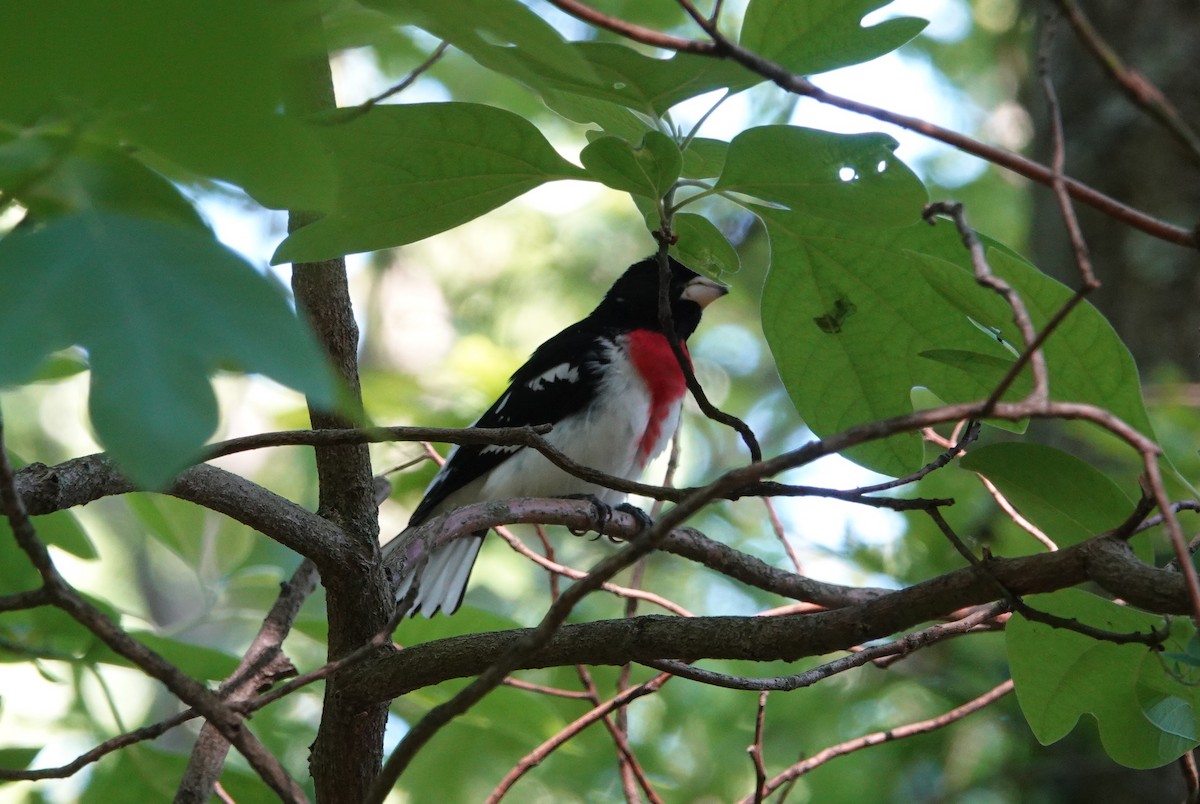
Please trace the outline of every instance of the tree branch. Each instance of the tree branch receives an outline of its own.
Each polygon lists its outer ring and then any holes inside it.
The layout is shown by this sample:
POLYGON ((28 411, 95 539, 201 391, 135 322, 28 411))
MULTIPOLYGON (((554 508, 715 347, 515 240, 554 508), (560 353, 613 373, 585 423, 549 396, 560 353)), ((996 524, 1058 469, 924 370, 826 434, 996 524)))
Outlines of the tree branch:
MULTIPOLYGON (((742 659, 760 661, 790 660, 843 650, 911 628, 966 607, 990 603, 998 599, 997 580, 1014 593, 1022 595, 1053 591, 1091 580, 1110 593, 1140 608, 1161 613, 1182 613, 1190 609, 1185 583, 1178 573, 1143 565, 1121 539, 1104 535, 1056 552, 1022 557, 989 559, 990 579, 970 566, 852 606, 822 612, 774 617, 694 617, 645 616, 565 626, 544 645, 521 659, 520 668, 534 668, 580 664, 619 665, 631 662, 647 663, 663 659, 742 659)), ((490 657, 501 655, 531 634, 529 628, 448 638, 407 648, 398 654, 372 659, 346 671, 346 703, 355 706, 393 698, 449 679, 478 675, 490 665, 490 657)))

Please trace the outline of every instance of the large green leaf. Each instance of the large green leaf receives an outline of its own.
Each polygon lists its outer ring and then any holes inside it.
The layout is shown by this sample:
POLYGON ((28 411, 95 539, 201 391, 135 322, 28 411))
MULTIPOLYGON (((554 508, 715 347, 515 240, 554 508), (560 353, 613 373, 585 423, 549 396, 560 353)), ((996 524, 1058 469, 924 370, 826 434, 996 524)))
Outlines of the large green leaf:
POLYGON ((0 186, 38 218, 97 209, 103 209, 204 228, 206 224, 189 201, 165 178, 120 150, 60 136, 46 135, 23 135, 6 138, 0 132, 0 186))
MULTIPOLYGON (((929 351, 948 348, 966 349, 1012 364, 1012 355, 922 281, 912 250, 941 254, 955 260, 962 244, 950 227, 857 228, 782 210, 759 209, 771 237, 772 263, 762 298, 763 329, 787 390, 808 426, 821 437, 857 424, 912 412, 911 389, 923 385, 948 402, 984 397, 992 390, 991 373, 981 376, 963 366, 922 356, 929 351)), ((879 472, 900 476, 921 466, 924 450, 918 434, 902 434, 851 449, 848 457, 879 472)))
POLYGON ((716 188, 788 206, 794 211, 850 223, 875 226, 905 226, 917 221, 928 198, 923 185, 907 166, 894 156, 895 140, 884 134, 841 134, 795 126, 773 125, 747 129, 732 140, 716 188))
MULTIPOLYGON (((1145 409, 1137 368, 1132 355, 1104 316, 1092 305, 1084 303, 1077 306, 1065 323, 1054 333, 1045 346, 1052 399, 1090 403, 1107 409, 1144 434, 1152 437, 1153 429, 1145 409)), ((922 275, 946 301, 1001 337, 1008 344, 1021 344, 1021 337, 1012 319, 1011 308, 996 293, 980 288, 969 268, 962 250, 949 262, 942 255, 930 253, 917 257, 922 275)), ((1038 330, 1073 296, 1074 292, 1001 246, 991 246, 986 255, 993 272, 1018 290, 1038 330)))
MULTIPOLYGON (((774 258, 763 297, 763 326, 784 382, 800 414, 820 437, 850 426, 911 412, 910 389, 923 385, 949 403, 985 398, 993 389, 1001 367, 1015 359, 1004 343, 1020 343, 1006 302, 974 281, 967 254, 951 225, 877 229, 854 227, 775 209, 758 209, 769 230, 774 258), (953 350, 980 354, 986 358, 950 359, 953 350)), ((1132 358, 1106 320, 1088 304, 1079 305, 1045 346, 1053 399, 1102 405, 1145 434, 1151 433, 1132 358)), ((1042 326, 1071 295, 1070 290, 999 248, 990 250, 992 269, 1021 292, 1036 326, 1042 326)), ((919 435, 904 434, 850 450, 850 458, 881 472, 900 476, 917 469, 924 458, 919 435)), ((1026 378, 1005 396, 1012 400, 1030 387, 1026 378)))
POLYGON ((25 380, 45 356, 74 342, 88 349, 92 370, 90 412, 98 437, 135 483, 157 487, 194 458, 217 424, 217 406, 207 375, 223 365, 261 373, 312 395, 317 404, 333 404, 332 381, 321 352, 311 334, 291 310, 282 287, 198 229, 107 213, 88 213, 57 218, 38 230, 13 233, 0 242, 0 343, 0 384, 25 380))
POLYGON ((971 450, 960 462, 961 467, 981 474, 988 478, 1021 513, 1061 546, 1070 545, 1118 526, 1134 510, 1134 503, 1123 489, 1108 476, 1078 458, 1055 448, 1032 443, 998 443, 971 450))
POLYGON ((869 60, 896 49, 916 36, 928 24, 926 20, 910 17, 893 18, 868 28, 861 27, 861 20, 867 13, 888 4, 891 0, 752 0, 747 9, 743 24, 740 43, 749 50, 783 65, 794 73, 809 75, 869 60))
POLYGON ((274 262, 316 260, 408 244, 465 223, 549 180, 587 177, 581 169, 560 157, 535 127, 519 115, 489 106, 467 102, 380 106, 370 112, 326 128, 327 139, 339 169, 338 196, 334 212, 292 233, 273 255, 274 262))
POLYGON ((324 209, 329 201, 332 173, 313 124, 284 113, 287 73, 297 58, 326 55, 317 37, 300 35, 309 4, 300 0, 215 0, 201 4, 180 0, 130 0, 121 4, 119 22, 113 18, 113 4, 99 0, 55 0, 33 3, 0 1, 0 76, 0 119, 22 126, 63 118, 91 138, 151 149, 193 172, 237 183, 266 206, 324 209))
MULTIPOLYGON (((1193 689, 1168 676, 1152 657, 1147 663, 1148 647, 1137 644, 1121 644, 1095 639, 1064 629, 1058 629, 1014 615, 1006 627, 1006 642, 1010 666, 1019 704, 1037 739, 1044 745, 1056 742, 1071 731, 1082 714, 1094 716, 1105 751, 1117 762, 1132 768, 1154 768, 1174 760, 1195 746, 1195 722, 1189 724, 1188 736, 1180 736, 1182 702, 1194 708, 1196 695, 1193 689), (1171 722, 1175 731, 1160 729, 1143 710, 1138 690, 1165 722, 1171 722)), ((1026 599, 1036 609, 1109 631, 1146 633, 1161 624, 1161 618, 1122 606, 1081 591, 1070 589, 1026 599)))

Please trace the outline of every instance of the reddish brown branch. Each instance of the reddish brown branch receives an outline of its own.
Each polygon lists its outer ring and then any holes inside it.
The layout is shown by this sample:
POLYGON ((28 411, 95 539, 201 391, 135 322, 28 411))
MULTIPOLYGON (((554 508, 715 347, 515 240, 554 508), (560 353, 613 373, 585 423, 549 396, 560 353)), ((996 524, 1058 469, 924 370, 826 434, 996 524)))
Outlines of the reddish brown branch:
POLYGON ((1194 163, 1200 164, 1200 136, 1181 116, 1175 107, 1159 88, 1138 71, 1129 68, 1097 31, 1075 0, 1056 0, 1059 7, 1082 43, 1131 101, 1158 122, 1177 140, 1194 163))
POLYGON ((655 692, 671 678, 670 674, 664 673, 644 683, 626 690, 586 713, 539 746, 523 758, 501 781, 486 800, 487 804, 495 804, 510 790, 513 784, 532 768, 539 764, 551 753, 567 741, 589 726, 636 699, 655 692))
MULTIPOLYGON (((712 42, 703 42, 668 36, 601 13, 577 0, 548 0, 556 7, 591 24, 616 32, 634 41, 666 49, 731 59, 789 92, 812 98, 821 103, 886 122, 947 144, 1046 186, 1053 186, 1053 171, 1048 167, 1009 151, 985 143, 922 119, 901 114, 826 92, 805 78, 732 42, 718 32, 709 32, 712 42)), ((1165 241, 1192 248, 1200 248, 1200 236, 1193 230, 1169 224, 1108 196, 1081 182, 1068 178, 1063 181, 1071 196, 1116 220, 1165 241)))
MULTIPOLYGON (((982 695, 937 717, 870 734, 829 747, 811 757, 793 765, 767 782, 764 789, 768 794, 788 782, 803 775, 837 757, 880 744, 938 730, 958 721, 988 706, 1013 691, 1013 683, 1009 679, 982 695)), ((744 804, 755 801, 751 796, 742 800, 744 804)))

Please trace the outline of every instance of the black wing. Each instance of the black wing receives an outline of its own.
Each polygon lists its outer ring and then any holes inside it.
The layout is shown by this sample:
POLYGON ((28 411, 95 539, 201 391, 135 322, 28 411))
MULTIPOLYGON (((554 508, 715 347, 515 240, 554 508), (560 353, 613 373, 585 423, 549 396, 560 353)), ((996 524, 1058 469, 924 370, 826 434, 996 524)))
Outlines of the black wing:
MULTIPOLYGON (((556 423, 585 407, 594 396, 600 371, 608 358, 605 347, 610 339, 585 319, 565 329, 542 344, 512 376, 509 387, 475 423, 476 427, 508 427, 556 423)), ((453 450, 410 519, 410 527, 419 524, 449 495, 498 466, 524 448, 482 445, 460 445, 453 450)))

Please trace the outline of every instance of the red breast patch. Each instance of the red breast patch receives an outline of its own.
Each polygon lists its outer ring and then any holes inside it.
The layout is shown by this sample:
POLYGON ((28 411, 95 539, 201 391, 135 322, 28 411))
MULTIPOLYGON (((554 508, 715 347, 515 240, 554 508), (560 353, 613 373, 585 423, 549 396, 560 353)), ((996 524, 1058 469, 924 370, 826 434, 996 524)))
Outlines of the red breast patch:
MULTIPOLYGON (((646 428, 638 444, 638 465, 643 467, 661 438, 663 426, 686 392, 686 380, 664 334, 642 329, 629 332, 628 350, 632 363, 645 384, 650 396, 650 413, 646 428)), ((684 344, 683 350, 690 363, 690 357, 684 344)))

